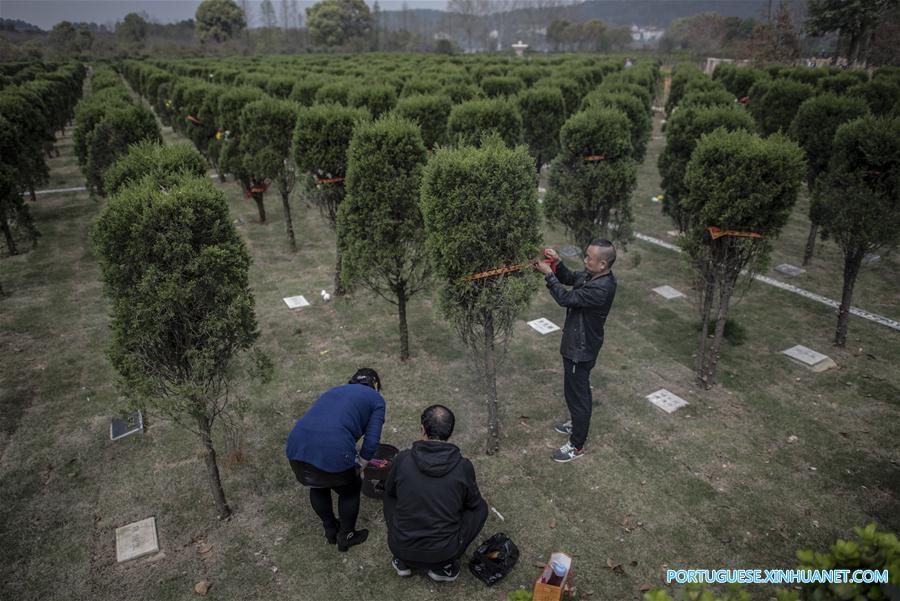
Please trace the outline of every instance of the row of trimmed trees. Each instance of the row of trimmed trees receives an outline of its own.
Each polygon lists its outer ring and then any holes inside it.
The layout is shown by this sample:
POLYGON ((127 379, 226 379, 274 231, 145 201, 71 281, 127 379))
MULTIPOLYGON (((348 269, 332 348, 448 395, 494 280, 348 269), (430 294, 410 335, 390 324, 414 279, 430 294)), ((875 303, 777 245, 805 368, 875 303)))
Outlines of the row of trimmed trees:
POLYGON ((406 96, 395 109, 373 119, 371 110, 329 102, 307 107, 269 97, 260 90, 246 86, 225 90, 204 82, 172 80, 147 66, 128 65, 125 76, 155 104, 184 117, 171 121, 180 128, 215 138, 221 144, 216 161, 247 188, 261 187, 276 176, 261 165, 290 167, 337 234, 336 287, 366 287, 398 308, 401 359, 410 356, 406 308, 411 298, 437 278, 441 283, 441 307, 482 368, 489 420, 488 451, 498 450, 500 426, 496 381, 496 348, 508 339, 514 320, 536 290, 536 278, 528 272, 472 282, 461 282, 463 275, 534 257, 540 241, 536 163, 554 156, 547 213, 587 239, 607 234, 624 238, 631 225, 628 201, 635 182, 635 164, 642 159, 649 132, 650 99, 659 77, 655 64, 608 76, 567 122, 562 92, 539 86, 522 92, 517 101, 529 105, 543 128, 533 147, 526 147, 523 120, 513 101, 501 98, 472 100, 454 106, 440 96, 406 96), (577 181, 580 173, 591 176, 588 187, 577 181), (284 108, 284 119, 272 118, 284 108), (619 183, 606 185, 611 176, 619 183))
POLYGON ((35 189, 50 180, 47 159, 54 153, 56 136, 63 131, 72 117, 74 108, 80 97, 85 70, 81 64, 48 65, 37 62, 8 65, 0 82, 0 225, 7 251, 11 256, 19 253, 18 241, 24 239, 35 244, 39 235, 22 194, 28 193, 32 202, 36 200, 35 189))
POLYGON ((900 167, 900 119, 872 115, 859 95, 816 94, 812 85, 786 76, 772 80, 767 73, 728 66, 712 81, 691 65, 678 65, 673 74, 666 146, 658 161, 665 195, 663 208, 681 233, 680 241, 698 273, 701 319, 697 374, 703 385, 712 386, 731 298, 741 277, 749 277, 767 264, 772 240, 778 236, 796 200, 801 183, 805 180, 812 196, 810 220, 838 242, 844 254, 844 286, 834 343, 844 346, 853 286, 865 253, 896 244, 900 230, 900 206, 897 202, 900 167), (711 319, 714 327, 711 343, 708 339, 711 319))

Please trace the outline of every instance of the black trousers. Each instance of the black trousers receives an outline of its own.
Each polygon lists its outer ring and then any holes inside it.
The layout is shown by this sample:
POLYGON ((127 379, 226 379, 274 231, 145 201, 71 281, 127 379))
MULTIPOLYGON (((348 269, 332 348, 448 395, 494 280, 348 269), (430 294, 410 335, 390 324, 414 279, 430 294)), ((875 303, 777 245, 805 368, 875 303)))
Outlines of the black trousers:
POLYGON ((592 395, 590 385, 590 372, 597 360, 586 362, 575 362, 563 357, 564 371, 564 392, 566 403, 572 423, 572 433, 570 437, 570 443, 576 448, 582 448, 587 440, 592 411, 592 395))
MULTIPOLYGON (((452 562, 459 560, 484 527, 488 514, 487 503, 483 501, 476 510, 466 510, 462 512, 458 539, 459 543, 457 547, 448 558, 438 562, 427 562, 417 561, 414 553, 405 553, 401 550, 391 549, 392 553, 405 564, 411 567, 426 569, 439 569, 452 562)), ((393 527, 396 502, 396 498, 386 494, 384 498, 384 511, 386 526, 389 530, 393 527)))
POLYGON ((349 533, 355 529, 360 507, 361 478, 355 468, 338 473, 325 472, 307 463, 291 460, 290 464, 298 481, 309 488, 310 503, 315 512, 321 520, 327 533, 349 533), (336 492, 338 499, 338 517, 335 516, 333 508, 332 491, 336 492), (340 528, 337 526, 340 519, 340 528))

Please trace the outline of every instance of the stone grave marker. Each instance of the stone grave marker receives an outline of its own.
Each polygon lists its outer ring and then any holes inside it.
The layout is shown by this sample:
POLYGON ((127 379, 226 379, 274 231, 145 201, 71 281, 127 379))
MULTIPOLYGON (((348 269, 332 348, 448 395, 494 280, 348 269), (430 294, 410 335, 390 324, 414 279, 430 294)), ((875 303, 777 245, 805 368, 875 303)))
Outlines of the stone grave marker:
POLYGON ((686 296, 676 289, 668 285, 664 285, 653 289, 653 291, 666 299, 672 299, 686 296))
POLYGON ((802 268, 789 264, 781 264, 775 267, 775 270, 783 274, 791 276, 797 276, 803 274, 806 270, 802 268))
POLYGON ((529 326, 538 332, 543 335, 560 330, 559 326, 558 326, 546 318, 540 318, 538 319, 527 322, 529 326))
POLYGON ((283 300, 288 307, 288 308, 293 309, 309 306, 311 304, 301 295, 290 297, 283 298, 283 300))
POLYGON ((116 529, 116 547, 117 559, 120 563, 158 552, 159 546, 154 516, 116 529))
POLYGON ((115 441, 138 432, 142 432, 143 428, 142 412, 139 410, 133 412, 125 418, 114 418, 110 424, 110 436, 111 440, 115 441))
POLYGON ((671 392, 665 389, 660 389, 646 396, 647 400, 667 413, 672 413, 678 409, 687 405, 687 401, 671 392))
POLYGON ((822 372, 836 366, 836 363, 829 357, 802 345, 797 345, 781 352, 786 356, 815 372, 822 372))

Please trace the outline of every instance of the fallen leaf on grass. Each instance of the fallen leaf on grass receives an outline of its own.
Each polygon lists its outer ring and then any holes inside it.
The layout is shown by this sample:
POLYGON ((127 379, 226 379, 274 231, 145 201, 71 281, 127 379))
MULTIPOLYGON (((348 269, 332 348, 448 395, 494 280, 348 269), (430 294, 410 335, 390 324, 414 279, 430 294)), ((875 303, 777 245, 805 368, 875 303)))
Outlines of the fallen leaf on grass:
POLYGON ((549 523, 549 528, 554 529, 556 528, 557 524, 556 519, 552 517, 549 523))
POLYGON ((640 592, 644 592, 649 591, 652 587, 652 585, 645 583, 640 586, 640 589, 639 587, 640 592))
POLYGON ((608 558, 606 564, 608 569, 609 569, 615 573, 622 574, 620 575, 625 575, 624 569, 620 563, 616 563, 610 558, 608 558))
POLYGON ((199 595, 204 596, 208 593, 209 588, 211 587, 211 583, 207 580, 203 580, 199 582, 194 586, 194 592, 199 595))
POLYGON ((212 544, 207 543, 202 545, 197 549, 198 554, 204 555, 210 552, 212 548, 212 544))

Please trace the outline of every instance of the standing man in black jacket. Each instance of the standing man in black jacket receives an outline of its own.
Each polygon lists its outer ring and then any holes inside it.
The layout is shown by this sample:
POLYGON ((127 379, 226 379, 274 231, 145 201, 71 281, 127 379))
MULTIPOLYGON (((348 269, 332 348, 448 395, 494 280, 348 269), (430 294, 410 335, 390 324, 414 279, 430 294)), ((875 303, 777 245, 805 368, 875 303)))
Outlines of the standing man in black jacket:
POLYGON ((455 420, 452 411, 441 405, 432 405, 424 410, 421 417, 423 439, 413 443, 412 448, 401 451, 394 460, 385 485, 384 512, 388 535, 388 545, 393 554, 392 565, 399 576, 409 576, 413 567, 427 569, 429 577, 440 582, 456 580, 460 571, 459 560, 484 526, 488 511, 487 505, 479 492, 472 463, 461 455, 459 448, 448 441, 453 431, 455 420))
POLYGON ((569 441, 553 454, 553 459, 558 462, 567 462, 581 457, 589 429, 592 410, 592 397, 590 383, 590 372, 593 367, 604 340, 604 326, 614 299, 617 284, 611 269, 616 259, 616 250, 612 243, 605 239, 594 239, 585 251, 584 271, 572 272, 561 262, 555 250, 548 249, 544 252, 546 257, 557 262, 555 275, 548 262, 539 262, 536 267, 544 274, 547 287, 556 302, 567 309, 560 350, 564 366, 564 395, 571 419, 555 426, 556 431, 569 435, 569 441), (568 291, 564 286, 572 286, 568 291))

